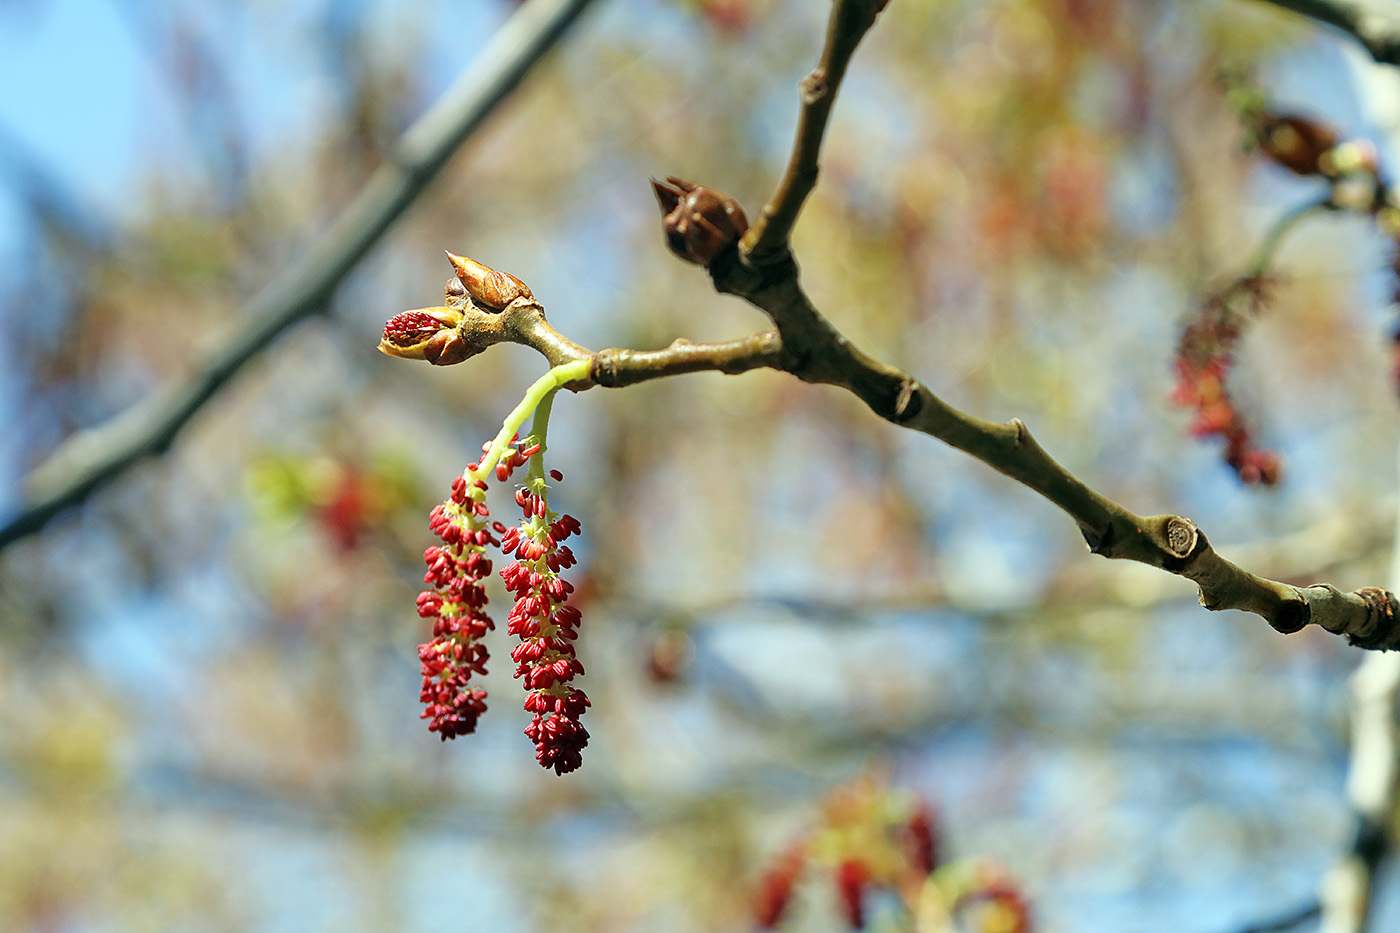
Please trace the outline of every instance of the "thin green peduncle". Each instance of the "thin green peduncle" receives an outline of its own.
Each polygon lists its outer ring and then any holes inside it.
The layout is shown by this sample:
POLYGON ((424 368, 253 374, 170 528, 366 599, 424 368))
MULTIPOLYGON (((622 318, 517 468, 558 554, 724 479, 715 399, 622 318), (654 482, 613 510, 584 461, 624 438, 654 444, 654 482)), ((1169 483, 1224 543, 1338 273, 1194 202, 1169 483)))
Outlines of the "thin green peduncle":
MULTIPOLYGON (((590 358, 556 366, 530 386, 521 401, 505 420, 500 431, 474 471, 470 470, 465 474, 470 481, 489 476, 510 442, 518 433, 526 418, 538 411, 533 427, 538 435, 536 442, 543 447, 545 430, 554 395, 562 385, 588 377, 592 362, 590 358)), ((540 458, 531 458, 531 476, 535 471, 540 458)))

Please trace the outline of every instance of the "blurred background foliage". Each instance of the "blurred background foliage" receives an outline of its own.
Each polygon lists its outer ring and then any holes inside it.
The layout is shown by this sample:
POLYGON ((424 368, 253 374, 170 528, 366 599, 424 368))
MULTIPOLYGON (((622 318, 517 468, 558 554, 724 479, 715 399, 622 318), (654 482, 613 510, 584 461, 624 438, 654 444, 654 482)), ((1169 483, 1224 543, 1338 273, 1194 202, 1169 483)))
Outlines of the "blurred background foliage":
MULTIPOLYGON (((796 0, 601 0, 339 289, 329 315, 305 323, 246 368, 162 457, 0 556, 0 928, 20 930, 729 930, 749 928, 760 876, 819 821, 827 794, 864 774, 936 805, 944 855, 986 857, 1019 881, 1041 930, 1223 931, 1307 901, 1328 858, 1347 844, 1345 678, 1358 654, 1314 631, 1281 638, 1252 616, 1205 613, 1188 582, 1089 558, 1071 523, 1044 501, 960 454, 876 420, 851 397, 772 373, 695 376, 560 399, 550 434, 561 507, 579 516, 590 742, 582 771, 559 779, 534 764, 503 637, 494 640, 490 710, 478 734, 444 746, 418 722, 417 614, 427 513, 543 367, 526 349, 504 346, 449 370, 406 364, 372 352, 385 319, 439 301, 450 247, 527 281, 560 331, 593 348, 740 337, 764 322, 666 253, 647 176, 672 174, 724 189, 756 212, 784 164, 796 113, 796 85, 819 51, 827 5, 796 0)), ((1253 72, 1268 99, 1385 143, 1348 43, 1253 1, 894 0, 856 57, 794 246, 811 296, 861 347, 916 373, 953 404, 988 418, 1021 418, 1068 468, 1133 510, 1191 515, 1225 554, 1295 582, 1384 583, 1395 470, 1387 244, 1363 221, 1321 217, 1284 245, 1274 299, 1243 340, 1234 392, 1257 433, 1286 463, 1278 488, 1244 488, 1169 400, 1175 339, 1200 296, 1238 273, 1274 216, 1318 190, 1250 156, 1218 75, 1253 72)), ((18 509, 23 476, 71 433, 109 418, 188 367, 194 350, 229 333, 240 306, 351 199, 398 133, 467 65, 513 8, 505 2, 33 0, 0 6, 0 513, 18 509)), ((843 929, 829 886, 804 881, 784 929, 843 929)), ((872 904, 871 929, 901 929, 897 904, 872 904)))

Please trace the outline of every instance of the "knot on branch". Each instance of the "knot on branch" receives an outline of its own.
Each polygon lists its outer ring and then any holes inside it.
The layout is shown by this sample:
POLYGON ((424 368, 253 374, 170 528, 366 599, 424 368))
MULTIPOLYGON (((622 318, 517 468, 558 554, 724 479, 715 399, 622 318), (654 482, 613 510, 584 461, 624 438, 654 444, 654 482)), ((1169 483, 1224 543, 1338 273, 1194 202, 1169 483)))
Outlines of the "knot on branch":
POLYGON ((1356 647, 1373 650, 1392 650, 1400 648, 1400 603, 1392 592, 1379 587, 1366 587, 1353 592, 1365 603, 1367 610, 1366 620, 1360 630, 1347 632, 1348 643, 1356 647))
POLYGON ((620 369, 626 358, 632 355, 630 350, 615 348, 605 348, 594 355, 590 373, 590 379, 597 384, 606 388, 617 387, 620 383, 620 369))
POLYGON ((912 377, 907 377, 901 381, 894 404, 893 421, 897 424, 904 424, 916 417, 923 406, 923 399, 919 393, 920 383, 912 377))
POLYGON ((1190 555, 1195 547, 1199 536, 1195 525, 1191 522, 1178 516, 1173 516, 1167 519, 1165 530, 1165 538, 1167 546, 1173 556, 1184 559, 1190 555))

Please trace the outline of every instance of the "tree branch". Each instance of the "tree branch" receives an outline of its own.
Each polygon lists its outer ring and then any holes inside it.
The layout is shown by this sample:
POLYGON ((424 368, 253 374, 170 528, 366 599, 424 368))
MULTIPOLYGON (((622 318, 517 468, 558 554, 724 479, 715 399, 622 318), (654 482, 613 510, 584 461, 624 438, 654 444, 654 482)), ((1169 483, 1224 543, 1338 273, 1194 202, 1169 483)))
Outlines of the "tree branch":
POLYGON ((777 190, 764 207, 743 240, 745 252, 762 259, 785 251, 792 228, 807 197, 815 186, 819 172, 819 154, 830 113, 850 59, 860 41, 872 26, 884 3, 877 0, 835 0, 829 21, 825 45, 818 65, 801 83, 801 109, 797 131, 797 140, 777 190))
POLYGON ((595 354, 591 380, 604 387, 621 387, 660 377, 710 370, 735 375, 756 368, 780 368, 782 342, 776 330, 769 329, 740 340, 710 344, 695 344, 680 337, 664 350, 640 351, 611 348, 595 354))
POLYGON ((592 0, 528 0, 500 30, 470 69, 400 138, 389 160, 380 167, 316 245, 267 286, 242 309, 243 326, 196 363, 190 376, 159 391, 108 422, 73 436, 31 474, 22 511, 0 529, 0 548, 41 529, 61 509, 80 502, 142 460, 165 451, 191 417, 247 363, 294 323, 325 309, 339 283, 431 181, 461 143, 472 134, 574 22, 592 0))
POLYGON ((1349 33, 1359 41, 1378 63, 1394 65, 1400 64, 1400 10, 1392 0, 1381 2, 1374 0, 1263 0, 1263 1, 1339 28, 1349 33))
MULTIPOLYGON (((1375 649, 1400 648, 1400 602, 1387 590, 1373 587, 1346 594, 1328 584, 1298 587, 1251 574, 1217 554, 1194 522, 1176 515, 1139 516, 1099 494, 1046 454, 1019 419, 1004 424, 980 420, 946 403, 914 377, 861 351, 815 308, 802 289, 786 238, 803 200, 813 187, 822 131, 851 53, 878 11, 876 0, 835 0, 821 64, 804 83, 804 108, 788 168, 755 227, 736 243, 715 253, 706 266, 718 291, 739 296, 766 312, 776 327, 742 340, 700 346, 680 339, 664 350, 638 351, 615 348, 593 353, 555 332, 534 297, 520 297, 503 308, 484 308, 448 293, 450 307, 411 313, 452 311, 457 340, 465 343, 464 359, 501 340, 523 343, 541 352, 553 366, 592 355, 589 377, 567 386, 577 392, 595 385, 622 386, 671 375, 708 370, 735 373, 761 367, 780 369, 808 382, 841 386, 863 400, 873 412, 896 425, 925 433, 969 454, 1044 496, 1074 519, 1093 553, 1147 564, 1197 582, 1202 604, 1212 610, 1235 608, 1259 614, 1281 633, 1294 633, 1311 623, 1347 637, 1352 645, 1375 649)), ((675 205, 661 202, 668 221, 675 205)), ((728 197, 710 190, 717 204, 728 197)))
POLYGON ((1242 609, 1259 615, 1286 635, 1314 623, 1362 648, 1400 648, 1400 604, 1389 591, 1372 586, 1347 594, 1328 584, 1299 587, 1251 574, 1217 554, 1195 523, 1178 515, 1139 516, 1099 494, 1048 455, 1021 421, 990 423, 956 409, 906 372, 868 356, 845 337, 810 303, 798 282, 795 262, 758 269, 730 250, 729 259, 710 266, 717 290, 742 296, 767 312, 777 326, 737 341, 699 345, 680 338, 664 349, 648 351, 614 348, 593 352, 560 335, 548 322, 538 301, 521 299, 498 311, 466 302, 456 329, 469 346, 465 359, 499 342, 514 342, 535 348, 553 365, 592 358, 589 376, 567 386, 577 392, 594 386, 619 387, 674 375, 703 371, 738 373, 761 367, 785 371, 805 381, 841 386, 863 400, 877 415, 897 425, 924 433, 967 453, 1044 496, 1076 521, 1093 554, 1144 563, 1197 582, 1202 604, 1209 609, 1242 609))

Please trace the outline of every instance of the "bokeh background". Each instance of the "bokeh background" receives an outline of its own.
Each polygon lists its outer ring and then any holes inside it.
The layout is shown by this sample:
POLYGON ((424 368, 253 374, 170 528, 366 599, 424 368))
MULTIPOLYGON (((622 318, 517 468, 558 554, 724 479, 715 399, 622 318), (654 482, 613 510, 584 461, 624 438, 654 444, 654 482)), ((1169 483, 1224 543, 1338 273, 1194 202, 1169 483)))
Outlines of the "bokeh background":
MULTIPOLYGON (((560 505, 579 517, 589 744, 582 771, 560 778, 535 765, 503 632, 493 643, 490 710, 478 734, 444 745, 418 721, 417 613, 427 512, 544 367, 527 349, 503 346, 452 369, 409 364, 373 352, 389 315, 440 301, 447 247, 523 278, 563 333, 592 348, 740 337, 764 321, 665 252, 647 176, 673 174, 724 189, 756 212, 787 159, 799 81, 819 51, 827 5, 796 0, 600 0, 338 289, 329 314, 303 323, 243 370, 162 456, 0 555, 0 929, 47 931, 741 930, 750 927, 752 891, 776 854, 821 820, 823 798, 863 774, 935 804, 947 858, 986 857, 1018 881, 1043 931, 1230 931, 1308 901, 1328 860, 1348 845, 1346 678, 1360 654, 1312 630, 1285 639, 1251 615, 1205 612, 1186 581, 1089 557, 1072 523, 1039 498, 953 450, 876 420, 851 397, 777 374, 699 375, 558 399, 550 437, 560 505)), ((808 292, 858 345, 917 374, 952 403, 987 418, 1021 418, 1069 469, 1136 512, 1191 515, 1221 551, 1262 574, 1347 587, 1386 582, 1396 485, 1390 247, 1366 222, 1339 216, 1308 221, 1282 247, 1273 299, 1242 342, 1234 393, 1262 443, 1281 453, 1287 473, 1277 488, 1244 487, 1170 399, 1176 337, 1203 295, 1240 272, 1272 219, 1318 190, 1251 155, 1218 75, 1249 74, 1276 105, 1317 114, 1389 152, 1393 99, 1348 41, 1251 0, 1139 3, 1122 0, 894 0, 858 54, 836 110, 819 185, 794 237, 808 292)), ((318 238, 407 126, 470 64, 514 7, 505 2, 31 0, 0 5, 0 519, 19 510, 24 476, 69 436, 122 412, 236 329, 241 304, 318 238)), ((842 930, 830 886, 816 874, 800 888, 785 930, 842 930)), ((898 929, 895 904, 875 903, 871 928, 898 929)), ((1379 928, 1400 916, 1384 877, 1379 928)))

